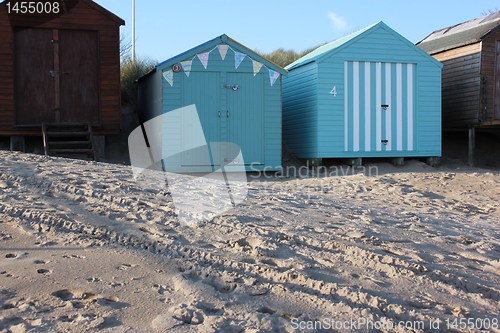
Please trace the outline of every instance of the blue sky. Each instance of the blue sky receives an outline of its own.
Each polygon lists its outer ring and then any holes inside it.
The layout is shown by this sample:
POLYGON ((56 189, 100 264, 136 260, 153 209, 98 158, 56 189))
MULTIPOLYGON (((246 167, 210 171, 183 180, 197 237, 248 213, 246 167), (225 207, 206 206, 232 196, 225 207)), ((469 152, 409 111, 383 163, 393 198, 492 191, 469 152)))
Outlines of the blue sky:
MULTIPOLYGON (((413 42, 417 42, 435 30, 481 16, 483 12, 500 8, 499 0, 452 1, 448 0, 424 1, 383 0, 375 1, 290 0, 286 1, 260 0, 245 1, 231 0, 196 0, 180 1, 136 0, 136 52, 139 57, 148 57, 158 61, 165 60, 224 33, 250 48, 265 52, 269 52, 280 47, 300 51, 338 38, 381 20, 413 42)), ((131 0, 95 0, 99 4, 126 20, 126 25, 121 31, 127 40, 131 41, 131 0)))

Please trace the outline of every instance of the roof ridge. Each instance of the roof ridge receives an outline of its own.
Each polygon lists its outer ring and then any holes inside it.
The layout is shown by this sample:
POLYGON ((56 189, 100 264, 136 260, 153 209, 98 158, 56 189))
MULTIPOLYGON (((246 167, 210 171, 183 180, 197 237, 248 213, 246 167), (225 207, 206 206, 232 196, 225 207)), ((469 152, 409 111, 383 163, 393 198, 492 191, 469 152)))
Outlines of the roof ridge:
POLYGON ((285 69, 290 69, 306 64, 310 62, 315 61, 323 55, 344 45, 354 39, 362 35, 378 25, 386 25, 381 21, 373 24, 356 31, 350 34, 341 37, 335 40, 329 42, 316 48, 310 52, 293 62, 285 67, 285 69))
MULTIPOLYGON (((477 25, 473 27, 475 27, 486 24, 491 23, 498 21, 500 21, 500 16, 494 20, 490 20, 486 21, 486 18, 496 15, 500 13, 500 11, 497 11, 492 13, 478 17, 452 25, 442 28, 435 30, 430 34, 423 40, 420 42, 422 42, 429 37, 435 34, 436 33, 444 31, 443 35, 447 34, 448 32, 454 28, 461 26, 474 21, 479 21, 477 25)), ((462 32, 460 31, 455 31, 457 32, 452 32, 447 35, 458 33, 462 32)), ((436 37, 439 38, 441 37, 436 37)))

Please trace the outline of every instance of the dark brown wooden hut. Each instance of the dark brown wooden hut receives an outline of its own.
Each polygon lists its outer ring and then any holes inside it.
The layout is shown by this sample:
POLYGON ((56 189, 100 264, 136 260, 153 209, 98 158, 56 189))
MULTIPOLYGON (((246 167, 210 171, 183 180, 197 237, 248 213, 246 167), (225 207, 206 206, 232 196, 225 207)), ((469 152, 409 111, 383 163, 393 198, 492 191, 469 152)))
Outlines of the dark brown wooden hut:
POLYGON ((474 138, 476 129, 495 131, 500 127, 500 10, 488 15, 435 31, 421 41, 416 44, 436 59, 443 63, 442 78, 442 122, 444 131, 465 129, 469 131, 469 164, 473 163, 474 138))
POLYGON ((0 136, 9 136, 19 138, 26 136, 41 136, 41 123, 90 123, 93 133, 97 135, 117 134, 120 129, 120 45, 119 26, 125 24, 123 20, 91 0, 44 1, 53 4, 53 9, 48 4, 40 14, 41 7, 35 9, 35 13, 24 12, 19 1, 12 1, 0 3, 0 85, 0 136))
POLYGON ((458 127, 467 128, 478 126, 500 125, 500 11, 489 15, 449 27, 435 31, 418 43, 418 46, 443 63, 442 79, 443 125, 445 129, 458 127))

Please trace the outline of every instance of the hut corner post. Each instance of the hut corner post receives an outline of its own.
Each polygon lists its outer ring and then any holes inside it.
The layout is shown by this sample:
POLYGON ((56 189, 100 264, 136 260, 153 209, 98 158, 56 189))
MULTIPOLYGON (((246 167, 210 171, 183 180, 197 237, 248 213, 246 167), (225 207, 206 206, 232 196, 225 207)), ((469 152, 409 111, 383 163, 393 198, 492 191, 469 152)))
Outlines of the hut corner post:
POLYGON ((10 151, 16 151, 25 152, 26 150, 25 137, 23 136, 16 135, 10 137, 10 151))
POLYGON ((468 164, 469 166, 473 166, 474 164, 474 160, 475 140, 475 128, 471 127, 473 128, 469 128, 468 133, 468 164))

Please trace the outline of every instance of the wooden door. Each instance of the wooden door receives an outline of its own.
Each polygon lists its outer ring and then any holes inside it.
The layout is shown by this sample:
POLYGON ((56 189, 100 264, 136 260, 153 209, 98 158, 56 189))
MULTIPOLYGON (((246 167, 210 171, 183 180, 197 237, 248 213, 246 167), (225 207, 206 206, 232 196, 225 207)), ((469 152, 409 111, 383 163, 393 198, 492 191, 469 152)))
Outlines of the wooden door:
MULTIPOLYGON (((235 144, 239 146, 244 160, 245 165, 264 165, 264 112, 263 114, 264 104, 263 98, 264 92, 264 76, 260 74, 255 75, 251 73, 227 73, 227 84, 225 89, 227 105, 227 111, 225 115, 227 134, 225 141, 235 144)), ((234 161, 232 164, 241 165, 243 161, 234 161)), ((235 156, 227 156, 227 161, 232 160, 235 156)))
POLYGON ((345 84, 344 103, 344 151, 349 152, 409 151, 414 151, 415 141, 415 68, 415 64, 399 63, 365 62, 355 61, 346 61, 344 65, 345 69, 344 86, 345 84))
POLYGON ((60 93, 60 121, 65 122, 97 122, 99 119, 99 84, 97 35, 97 31, 73 30, 59 30, 60 93))
MULTIPOLYGON (((189 131, 189 137, 179 143, 182 148, 181 166, 185 168, 190 168, 194 171, 198 171, 196 167, 210 166, 219 165, 219 161, 214 161, 213 154, 206 154, 210 151, 209 147, 216 145, 221 139, 221 130, 220 87, 220 74, 217 72, 201 72, 191 71, 189 77, 184 76, 182 83, 182 94, 183 106, 195 104, 198 114, 199 120, 202 126, 202 133, 195 133, 193 130, 193 124, 198 121, 189 117, 180 120, 180 127, 185 131, 189 131), (204 137, 207 146, 199 149, 192 149, 200 140, 200 136, 204 137)), ((196 127, 195 131, 200 131, 196 127)), ((184 135, 178 136, 184 138, 184 135)), ((199 170, 207 170, 202 168, 199 170)))
POLYGON ((38 126, 43 122, 51 122, 55 120, 54 109, 56 105, 55 96, 55 79, 57 73, 54 69, 54 58, 53 31, 48 29, 19 29, 14 32, 15 66, 15 81, 16 125, 34 125, 38 126))

